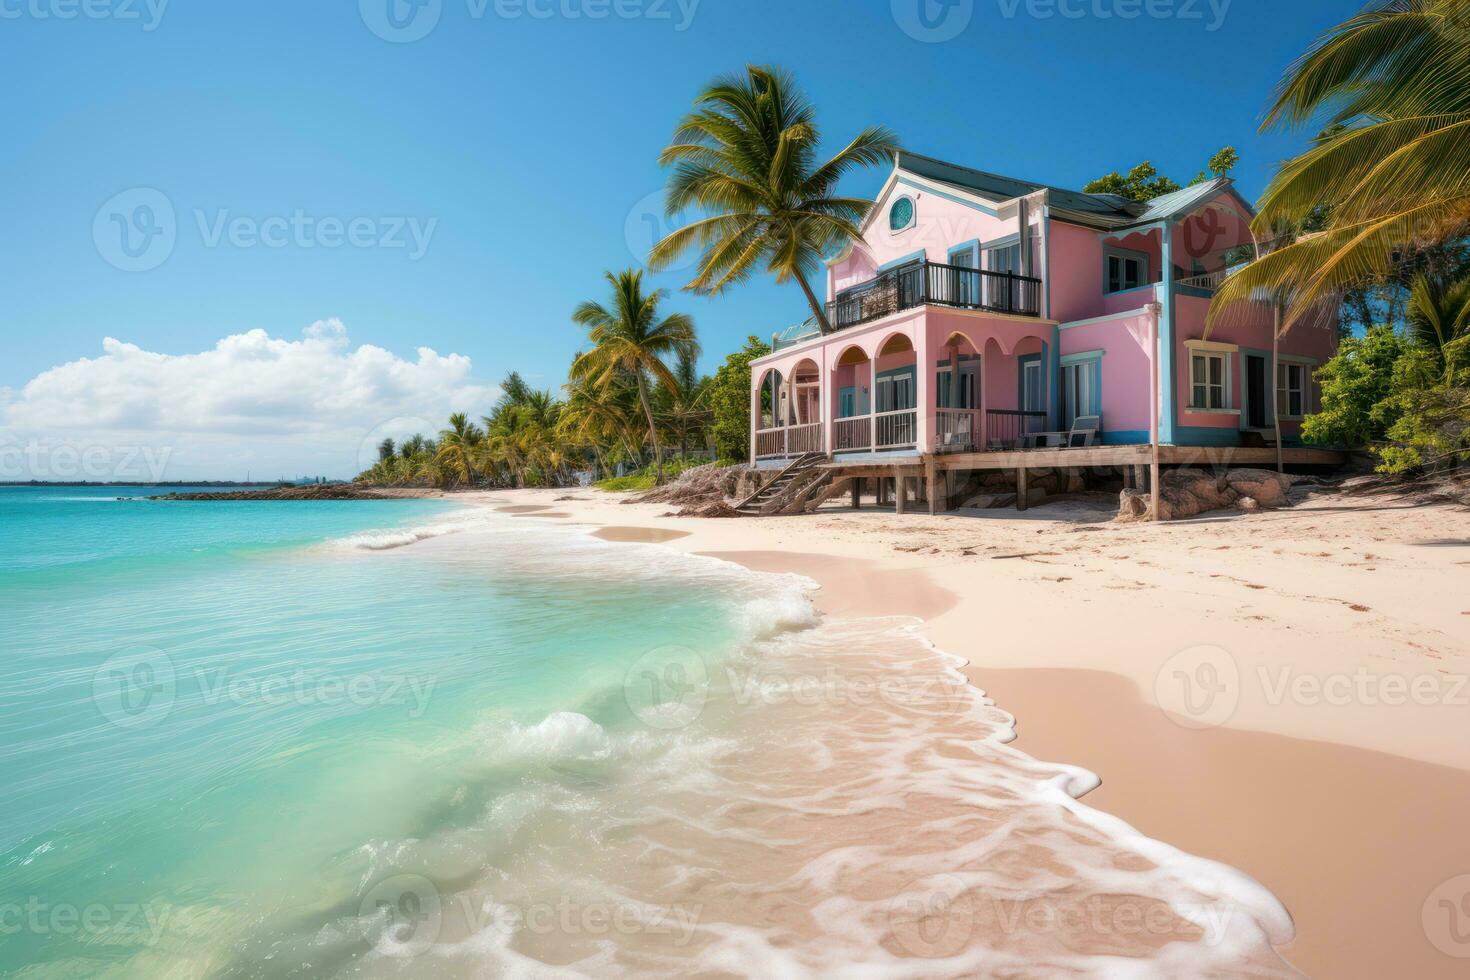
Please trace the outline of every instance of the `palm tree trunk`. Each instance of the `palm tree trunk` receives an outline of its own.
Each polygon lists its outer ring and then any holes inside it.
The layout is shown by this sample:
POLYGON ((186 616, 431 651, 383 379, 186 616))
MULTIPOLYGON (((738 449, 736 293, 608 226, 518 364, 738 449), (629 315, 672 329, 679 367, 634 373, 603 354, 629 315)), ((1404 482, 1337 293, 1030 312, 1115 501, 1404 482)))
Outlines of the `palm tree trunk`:
POLYGON ((654 447, 657 474, 656 479, 657 484, 663 484, 663 457, 654 419, 647 393, 645 381, 642 371, 638 371, 637 379, 639 396, 650 430, 650 434, 654 447))
POLYGON ((1282 304, 1278 301, 1273 304, 1274 310, 1272 359, 1270 383, 1272 387, 1273 426, 1276 449, 1277 470, 1278 474, 1284 474, 1283 450, 1280 423, 1280 407, 1278 393, 1279 351, 1279 340, 1283 315, 1282 304))
POLYGON ((800 286, 804 293, 817 320, 820 332, 824 335, 832 333, 833 330, 822 305, 817 299, 803 272, 799 268, 795 273, 800 286))

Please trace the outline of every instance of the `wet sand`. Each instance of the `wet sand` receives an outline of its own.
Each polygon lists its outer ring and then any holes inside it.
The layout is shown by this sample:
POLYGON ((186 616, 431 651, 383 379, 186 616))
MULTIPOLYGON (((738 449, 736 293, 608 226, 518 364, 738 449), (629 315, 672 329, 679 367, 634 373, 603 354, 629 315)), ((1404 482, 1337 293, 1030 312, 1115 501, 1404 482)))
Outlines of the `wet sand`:
POLYGON ((972 670, 971 676, 1018 718, 1016 747, 1040 759, 1063 759, 1101 774, 1103 784, 1085 798, 1089 804, 1120 817, 1148 835, 1246 871, 1269 888, 1294 915, 1298 939, 1280 951, 1311 977, 1448 978, 1470 976, 1470 960, 1453 959, 1428 941, 1420 913, 1432 890, 1444 880, 1470 871, 1470 772, 1355 748, 1227 728, 1187 731, 1141 700, 1132 684, 1112 674, 1071 670, 972 670))
POLYGON ((1313 499, 1289 510, 1152 525, 1113 526, 1099 504, 1051 504, 1025 513, 980 511, 968 517, 933 517, 831 507, 809 518, 738 521, 669 518, 662 506, 626 505, 619 494, 566 506, 581 522, 686 532, 672 547, 717 555, 758 570, 802 574, 822 583, 817 606, 831 616, 906 614, 921 617, 938 646, 968 659, 967 676, 1018 719, 1016 748, 1036 758, 1084 766, 1103 780, 1085 801, 1182 850, 1238 867, 1274 891, 1294 916, 1297 938, 1280 952, 1311 975, 1341 977, 1461 977, 1470 965, 1470 876, 1470 812, 1470 708, 1462 685, 1470 671, 1465 595, 1470 594, 1470 513, 1445 506, 1410 508, 1390 499, 1313 499), (1218 645, 1238 673, 1229 712, 1199 723, 1163 712, 1171 653, 1218 645), (1425 680, 1435 685, 1432 704, 1358 696, 1331 704, 1318 693, 1268 696, 1275 670, 1308 682, 1326 677, 1425 680))
POLYGON ((604 526, 593 532, 594 536, 610 542, 644 543, 653 544, 664 543, 689 536, 691 532, 657 528, 616 526, 604 526))

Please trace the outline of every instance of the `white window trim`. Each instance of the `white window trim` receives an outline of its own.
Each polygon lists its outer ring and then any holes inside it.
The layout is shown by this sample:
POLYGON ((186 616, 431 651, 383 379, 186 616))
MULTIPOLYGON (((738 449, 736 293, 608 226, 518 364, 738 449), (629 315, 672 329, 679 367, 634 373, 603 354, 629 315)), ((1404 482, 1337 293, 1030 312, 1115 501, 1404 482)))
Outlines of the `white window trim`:
POLYGON ((1200 341, 1186 341, 1186 346, 1189 352, 1188 373, 1189 402, 1183 411, 1196 414, 1215 414, 1240 415, 1240 409, 1233 406, 1232 390, 1233 386, 1232 352, 1238 349, 1234 346, 1200 341), (1194 388, 1193 361, 1194 357, 1219 358, 1222 362, 1222 407, 1215 408, 1193 404, 1194 388))
POLYGON ((890 236, 900 235, 916 226, 917 220, 917 198, 913 195, 901 194, 896 196, 889 202, 887 207, 884 211, 884 221, 888 228, 890 236), (909 201, 911 208, 909 221, 904 225, 898 228, 893 228, 891 222, 892 212, 899 202, 905 199, 909 201))
POLYGON ((1312 372, 1319 362, 1314 358, 1291 355, 1277 355, 1278 384, 1273 388, 1273 404, 1277 411, 1277 418, 1282 421, 1300 421, 1312 412, 1311 398, 1312 390, 1312 372), (1302 413, 1294 415, 1282 410, 1282 404, 1289 406, 1289 398, 1283 402, 1282 393, 1290 394, 1279 383, 1279 372, 1287 365, 1300 366, 1303 370, 1301 394, 1302 413))
POLYGON ((1152 284, 1151 279, 1150 258, 1149 253, 1117 246, 1105 245, 1103 251, 1102 287, 1104 295, 1111 295, 1136 289, 1140 289, 1152 284), (1109 260, 1116 257, 1121 260, 1134 260, 1139 263, 1140 283, 1132 288, 1122 284, 1126 282, 1126 276, 1120 276, 1120 287, 1117 291, 1109 289, 1109 260))
MULTIPOLYGON (((1184 346, 1193 352, 1198 351, 1231 354, 1238 353, 1239 345, 1198 339, 1184 340, 1184 346)), ((1284 356, 1278 360, 1285 360, 1284 356)))

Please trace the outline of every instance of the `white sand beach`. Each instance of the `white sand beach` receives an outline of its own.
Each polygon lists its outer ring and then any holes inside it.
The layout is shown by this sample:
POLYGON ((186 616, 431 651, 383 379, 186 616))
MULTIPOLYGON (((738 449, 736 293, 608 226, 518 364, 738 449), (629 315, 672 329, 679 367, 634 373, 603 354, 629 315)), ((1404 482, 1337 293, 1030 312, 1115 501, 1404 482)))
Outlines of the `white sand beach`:
POLYGON ((471 495, 467 498, 529 519, 595 526, 606 540, 653 543, 727 559, 757 570, 801 573, 821 583, 817 604, 827 617, 917 615, 938 647, 967 659, 969 680, 1017 718, 1018 748, 1039 759, 1083 766, 1103 781, 1085 801, 1180 849, 1242 869, 1279 896, 1295 920, 1297 938, 1279 952, 1308 975, 1339 977, 1463 977, 1470 946, 1451 930, 1456 877, 1470 873, 1470 657, 1470 513, 1447 506, 1414 506, 1391 497, 1317 496, 1289 509, 1159 524, 1114 525, 1106 498, 1055 503, 1022 514, 995 510, 934 517, 834 505, 808 517, 729 520, 669 517, 663 504, 633 504, 597 490, 530 490, 471 495))

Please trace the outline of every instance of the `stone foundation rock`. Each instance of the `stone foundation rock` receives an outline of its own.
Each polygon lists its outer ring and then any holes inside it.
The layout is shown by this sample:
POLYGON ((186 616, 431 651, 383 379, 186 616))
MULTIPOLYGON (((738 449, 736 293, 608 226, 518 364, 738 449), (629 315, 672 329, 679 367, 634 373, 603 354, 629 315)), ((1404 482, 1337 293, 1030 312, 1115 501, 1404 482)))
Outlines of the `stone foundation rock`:
MULTIPOLYGON (((1272 471, 1256 469, 1238 469, 1219 474, 1203 470, 1181 469, 1164 472, 1158 517, 1163 520, 1174 520, 1234 506, 1243 512, 1288 505, 1287 492, 1295 478, 1272 471)), ((1148 516, 1149 493, 1126 489, 1120 492, 1118 522, 1146 520, 1148 516)))

